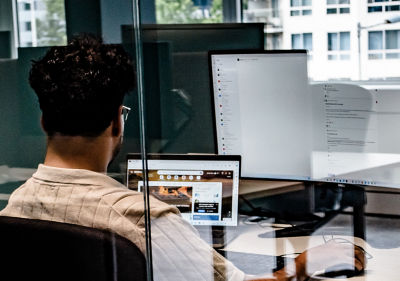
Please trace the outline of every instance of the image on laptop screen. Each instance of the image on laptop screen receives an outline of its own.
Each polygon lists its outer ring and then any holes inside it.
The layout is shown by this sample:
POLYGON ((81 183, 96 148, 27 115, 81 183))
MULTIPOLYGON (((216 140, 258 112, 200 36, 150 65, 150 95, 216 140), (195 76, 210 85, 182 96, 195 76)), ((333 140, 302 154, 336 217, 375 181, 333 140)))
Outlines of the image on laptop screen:
MULTIPOLYGON (((240 156, 231 155, 227 156, 219 155, 153 155, 148 155, 148 173, 150 194, 159 200, 171 205, 175 206, 180 210, 182 217, 194 225, 205 225, 236 226, 238 215, 238 197, 240 166, 240 156)), ((141 192, 143 189, 143 179, 142 162, 140 154, 128 154, 127 161, 127 184, 129 189, 141 192)))

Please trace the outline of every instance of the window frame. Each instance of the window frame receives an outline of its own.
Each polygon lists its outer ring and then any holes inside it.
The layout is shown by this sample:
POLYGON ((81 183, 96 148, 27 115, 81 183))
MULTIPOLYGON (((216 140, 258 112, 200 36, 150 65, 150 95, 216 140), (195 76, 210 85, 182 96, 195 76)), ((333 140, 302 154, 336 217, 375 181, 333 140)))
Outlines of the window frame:
POLYGON ((327 60, 330 61, 347 61, 351 60, 351 31, 339 31, 337 32, 327 32, 327 60), (330 34, 335 35, 337 36, 336 43, 336 48, 331 50, 329 50, 329 45, 330 47, 329 40, 329 36, 330 34), (342 44, 342 34, 348 34, 348 42, 349 44, 347 49, 343 49, 341 48, 342 44), (335 57, 335 59, 332 58, 335 57))
POLYGON ((312 10, 312 1, 314 0, 296 0, 301 2, 300 5, 293 5, 292 0, 290 0, 290 6, 289 4, 290 10, 290 15, 291 17, 302 16, 311 16, 313 11, 312 10), (311 2, 308 4, 305 2, 307 1, 311 2), (294 14, 297 13, 299 14, 294 14))
POLYGON ((389 60, 400 59, 400 45, 396 48, 392 49, 388 49, 387 46, 387 32, 393 31, 397 31, 397 38, 400 39, 400 29, 387 29, 385 30, 374 30, 368 31, 368 59, 369 61, 378 60, 389 60), (382 43, 382 48, 380 49, 370 49, 370 34, 374 32, 376 33, 379 32, 382 34, 382 40, 381 45, 382 43), (395 57, 389 57, 391 56, 397 56, 395 57))
POLYGON ((326 14, 329 15, 347 15, 351 14, 351 2, 352 1, 348 0, 348 3, 340 3, 340 0, 335 0, 336 3, 329 3, 329 0, 326 0, 326 14), (343 9, 348 9, 348 12, 345 13, 341 12, 342 10, 343 9), (335 12, 333 13, 329 13, 328 11, 330 10, 335 10, 335 12))
POLYGON ((377 13, 382 13, 399 12, 400 10, 400 2, 397 0, 384 0, 380 1, 372 0, 368 0, 367 5, 367 12, 368 14, 377 13), (387 9, 391 7, 398 7, 398 10, 389 10, 387 9), (375 8, 380 8, 380 11, 379 9, 375 11, 373 9, 375 8))

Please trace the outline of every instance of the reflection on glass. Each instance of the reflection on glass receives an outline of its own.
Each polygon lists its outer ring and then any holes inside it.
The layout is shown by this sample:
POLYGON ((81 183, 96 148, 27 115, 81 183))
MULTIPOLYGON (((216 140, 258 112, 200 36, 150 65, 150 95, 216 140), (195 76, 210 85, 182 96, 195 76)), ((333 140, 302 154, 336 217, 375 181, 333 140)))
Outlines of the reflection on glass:
POLYGON ((214 23, 223 22, 222 13, 222 0, 179 0, 181 1, 173 0, 155 0, 156 10, 156 22, 161 24, 174 23, 214 23))
POLYGON ((17 0, 18 16, 19 44, 22 47, 39 46, 66 45, 66 27, 64 5, 64 0, 17 0))

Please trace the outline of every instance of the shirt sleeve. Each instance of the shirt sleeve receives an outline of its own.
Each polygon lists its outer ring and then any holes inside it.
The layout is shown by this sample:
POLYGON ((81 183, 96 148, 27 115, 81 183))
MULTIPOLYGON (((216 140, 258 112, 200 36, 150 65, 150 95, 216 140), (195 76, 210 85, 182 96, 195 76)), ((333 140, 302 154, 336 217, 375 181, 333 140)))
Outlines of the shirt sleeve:
POLYGON ((196 230, 186 221, 176 214, 169 214, 152 219, 151 228, 152 251, 153 263, 154 280, 158 281, 177 280, 187 280, 192 281, 203 280, 226 281, 224 280, 235 281, 240 281, 244 280, 245 274, 234 266, 234 265, 219 254, 203 240, 199 236, 196 230))

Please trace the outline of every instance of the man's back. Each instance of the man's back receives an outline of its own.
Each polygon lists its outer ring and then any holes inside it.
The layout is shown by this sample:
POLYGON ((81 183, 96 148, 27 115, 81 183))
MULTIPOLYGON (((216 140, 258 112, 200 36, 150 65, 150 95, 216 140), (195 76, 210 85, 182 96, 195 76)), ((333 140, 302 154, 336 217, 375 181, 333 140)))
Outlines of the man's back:
MULTIPOLYGON (((83 169, 68 169, 39 165, 37 172, 24 184, 13 192, 6 208, 1 211, 0 215, 54 221, 110 230, 130 240, 138 246, 142 253, 146 253, 143 194, 126 189, 122 184, 103 174, 83 169)), ((218 254, 202 240, 188 223, 181 218, 177 209, 152 197, 150 203, 151 207, 150 212, 152 220, 152 240, 153 264, 155 280, 193 280, 243 280, 244 274, 218 254)))
MULTIPOLYGON (((36 173, 23 185, 13 193, 6 208, 0 212, 0 215, 62 222, 102 229, 109 229, 127 238, 136 244, 145 253, 145 239, 143 194, 126 189, 118 182, 103 174, 81 169, 63 169, 40 165, 36 173)), ((152 200, 152 217, 158 217, 163 215, 179 213, 176 209, 157 200, 152 200)))

